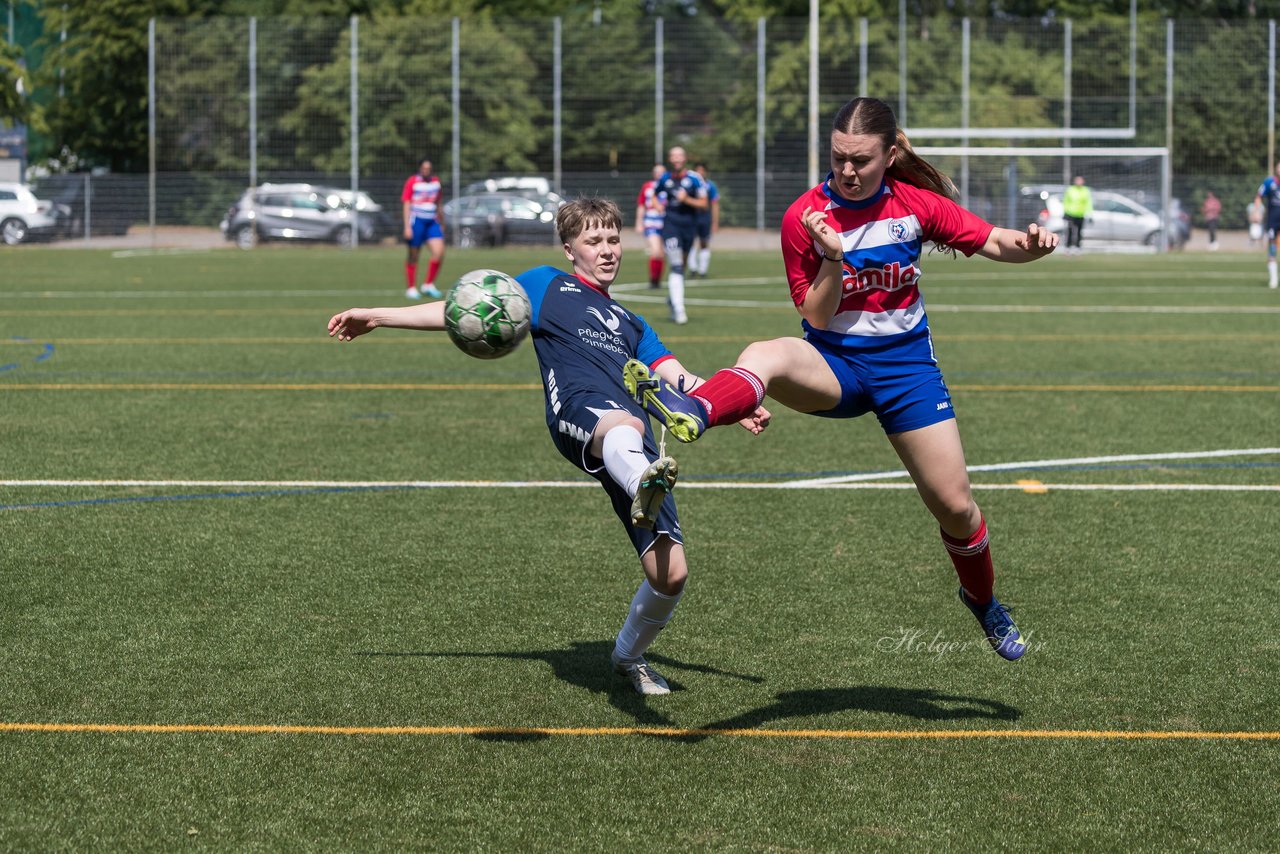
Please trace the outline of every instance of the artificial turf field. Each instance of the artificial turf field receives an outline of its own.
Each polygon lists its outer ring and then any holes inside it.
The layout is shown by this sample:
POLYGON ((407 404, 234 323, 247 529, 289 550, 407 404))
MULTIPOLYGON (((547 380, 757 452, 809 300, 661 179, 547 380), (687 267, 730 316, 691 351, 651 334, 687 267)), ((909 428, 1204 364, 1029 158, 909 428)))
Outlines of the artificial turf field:
MULTIPOLYGON (((327 317, 348 305, 400 304, 402 251, 271 248, 171 256, 37 248, 0 253, 0 850, 380 850, 786 850, 979 849, 1274 850, 1280 803, 1280 533, 1280 296, 1266 288, 1261 254, 1054 257, 1026 266, 927 256, 924 287, 939 358, 955 399, 977 499, 990 522, 1000 598, 1011 605, 1032 650, 1013 665, 994 656, 955 595, 956 579, 931 522, 872 416, 844 423, 774 409, 774 424, 758 439, 732 427, 674 450, 691 575, 685 601, 649 656, 679 690, 646 700, 610 674, 607 652, 640 576, 633 552, 600 492, 550 446, 532 347, 491 363, 464 357, 442 336, 385 329, 346 345, 324 336, 327 317)), ((705 373, 731 362, 748 341, 796 333, 777 253, 715 253, 711 280, 691 283, 689 325, 671 326, 634 250, 614 293, 648 318, 688 367, 705 373)), ((483 266, 517 271, 564 258, 551 250, 451 252, 444 276, 483 266)))

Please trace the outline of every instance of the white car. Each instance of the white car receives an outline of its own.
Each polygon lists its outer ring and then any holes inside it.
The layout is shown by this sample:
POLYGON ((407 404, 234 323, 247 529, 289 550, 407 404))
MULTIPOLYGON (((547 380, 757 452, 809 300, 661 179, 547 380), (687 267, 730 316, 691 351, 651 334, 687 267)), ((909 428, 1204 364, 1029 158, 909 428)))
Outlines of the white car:
POLYGON ((53 203, 36 199, 30 188, 23 184, 0 182, 0 240, 7 245, 17 245, 34 236, 57 233, 59 227, 53 203))
MULTIPOLYGON (((1152 246, 1158 244, 1163 226, 1161 216, 1133 198, 1114 191, 1094 190, 1092 194, 1093 212, 1085 221, 1083 237, 1086 242, 1096 241, 1137 242, 1152 246)), ((1063 216, 1062 191, 1045 189, 1037 193, 1043 206, 1038 218, 1040 226, 1065 236, 1066 224, 1063 216)))

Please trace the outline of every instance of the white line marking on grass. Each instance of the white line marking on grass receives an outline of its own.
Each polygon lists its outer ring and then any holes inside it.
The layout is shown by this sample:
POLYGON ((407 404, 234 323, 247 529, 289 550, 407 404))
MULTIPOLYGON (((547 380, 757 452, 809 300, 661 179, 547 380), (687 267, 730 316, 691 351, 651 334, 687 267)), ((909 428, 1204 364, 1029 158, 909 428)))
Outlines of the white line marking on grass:
POLYGON ((115 250, 111 253, 111 257, 116 258, 148 257, 154 256, 208 254, 211 250, 207 248, 144 248, 138 249, 115 250))
MULTIPOLYGON (((1237 456, 1268 456, 1280 454, 1280 448, 1258 448, 1254 449, 1228 449, 1208 451, 1118 455, 1051 459, 967 466, 969 473, 1020 470, 1034 468, 1052 468, 1079 465, 1091 465, 1113 463, 1219 458, 1237 456)), ((804 487, 877 480, 910 476, 906 470, 889 471, 838 476, 827 478, 808 479, 790 482, 791 486, 804 487)))

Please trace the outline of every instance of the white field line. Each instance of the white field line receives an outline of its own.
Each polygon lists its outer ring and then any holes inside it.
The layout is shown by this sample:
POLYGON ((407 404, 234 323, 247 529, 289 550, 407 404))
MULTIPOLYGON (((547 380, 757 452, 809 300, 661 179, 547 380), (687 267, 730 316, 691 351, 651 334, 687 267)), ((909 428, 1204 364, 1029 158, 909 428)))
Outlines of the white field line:
MULTIPOLYGON (((595 488, 595 481, 293 481, 77 480, 0 480, 0 488, 45 487, 132 487, 153 488, 168 487, 292 489, 494 489, 595 488)), ((972 489, 980 491, 1020 491, 1030 493, 1046 493, 1052 491, 1160 492, 1280 492, 1280 485, 1167 483, 1111 484, 1048 483, 1037 481, 1024 481, 1015 483, 972 483, 972 489)), ((680 490, 912 490, 916 487, 910 482, 872 482, 824 483, 778 482, 727 482, 688 482, 680 484, 680 490)))
MULTIPOLYGON (((968 466, 967 470, 971 473, 1021 470, 1035 468, 1053 468, 1080 465, 1091 465, 1112 463, 1185 460, 1245 456, 1268 456, 1280 454, 1280 448, 1258 448, 1254 449, 1227 449, 1208 451, 1118 455, 1039 460, 968 466)), ((879 472, 792 481, 789 485, 793 487, 812 487, 864 481, 873 481, 910 476, 906 470, 879 472)))

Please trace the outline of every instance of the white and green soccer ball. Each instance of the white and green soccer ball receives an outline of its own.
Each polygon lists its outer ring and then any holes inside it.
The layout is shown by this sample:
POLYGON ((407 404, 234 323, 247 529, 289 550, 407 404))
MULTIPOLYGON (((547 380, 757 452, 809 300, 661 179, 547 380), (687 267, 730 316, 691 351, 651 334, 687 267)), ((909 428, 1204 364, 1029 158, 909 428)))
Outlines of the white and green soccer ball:
POLYGON ((515 279, 499 270, 481 269, 466 273, 451 287, 445 297, 445 323, 449 338, 464 352, 476 358, 491 359, 503 356, 514 350, 527 335, 530 329, 531 305, 527 294, 515 279))

